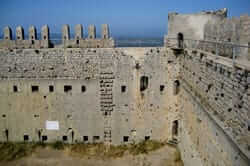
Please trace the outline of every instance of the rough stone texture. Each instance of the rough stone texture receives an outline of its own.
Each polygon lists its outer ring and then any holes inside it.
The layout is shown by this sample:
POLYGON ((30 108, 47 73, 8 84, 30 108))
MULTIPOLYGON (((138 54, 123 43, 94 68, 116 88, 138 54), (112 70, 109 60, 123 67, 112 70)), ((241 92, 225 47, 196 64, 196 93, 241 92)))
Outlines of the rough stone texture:
MULTIPOLYGON (((183 115, 183 123, 182 130, 185 130, 182 141, 186 137, 191 137, 194 148, 198 151, 200 157, 204 165, 248 165, 250 153, 249 149, 250 145, 249 118, 250 102, 249 97, 249 84, 246 82, 250 72, 249 63, 245 67, 239 63, 233 66, 231 60, 221 57, 219 58, 209 53, 189 50, 191 51, 186 51, 181 59, 181 73, 182 92, 180 95, 181 111, 183 115)), ((193 156, 184 151, 184 154, 190 156, 186 159, 193 158, 193 156)))
POLYGON ((68 142, 83 142, 83 136, 88 136, 88 142, 102 141, 114 144, 120 144, 124 143, 124 136, 129 136, 128 142, 137 142, 143 140, 147 137, 151 139, 164 141, 172 139, 171 135, 172 119, 179 119, 177 112, 178 112, 177 96, 172 96, 173 88, 173 80, 175 80, 178 70, 175 62, 169 64, 169 57, 174 61, 174 57, 166 56, 163 48, 154 49, 145 48, 146 54, 137 60, 133 56, 124 54, 123 49, 42 49, 38 50, 28 49, 8 51, 2 49, 0 53, 1 61, 0 68, 1 75, 0 92, 1 96, 9 96, 0 98, 1 110, 1 131, 0 141, 6 141, 6 136, 4 131, 8 129, 10 141, 23 141, 25 134, 29 135, 30 141, 39 141, 39 134, 48 136, 48 141, 61 140, 64 135, 68 136, 68 142), (59 121, 60 130, 55 131, 46 130, 45 125, 46 120, 55 121, 59 121), (149 80, 148 88, 142 92, 140 90, 140 76, 147 76, 149 80), (72 90, 66 93, 64 90, 64 85, 72 85, 72 90), (39 86, 39 92, 34 92, 30 91, 32 86, 39 86), (54 86, 54 92, 49 92, 49 86, 54 86), (93 136, 99 136, 99 140, 94 140, 93 136), (82 92, 82 86, 86 86, 84 92, 82 92), (126 87, 124 92, 122 92, 122 86, 126 87), (14 89, 15 85, 18 88, 16 93, 14 89), (160 91, 161 85, 165 87, 160 91), (74 134, 72 139, 72 130, 74 134), (166 102, 166 98, 170 99, 166 102))
MULTIPOLYGON (((70 29, 69 25, 64 25, 62 28, 62 44, 55 47, 63 48, 112 48, 116 45, 115 44, 114 40, 110 37, 109 28, 107 24, 102 25, 102 38, 98 39, 96 39, 96 33, 95 26, 90 24, 89 29, 89 33, 88 38, 84 39, 82 36, 83 34, 82 25, 78 24, 77 24, 75 28, 75 37, 74 39, 70 39, 70 29)), ((0 41, 0 49, 2 48, 17 49, 21 49, 36 48, 34 49, 49 48, 54 47, 51 43, 50 40, 49 31, 49 27, 46 25, 42 27, 41 32, 41 40, 37 40, 36 28, 32 25, 29 29, 29 37, 26 41, 24 38, 24 31, 22 27, 21 26, 17 27, 16 32, 17 39, 16 40, 12 40, 12 35, 11 30, 9 27, 5 27, 4 32, 4 39, 0 41)))

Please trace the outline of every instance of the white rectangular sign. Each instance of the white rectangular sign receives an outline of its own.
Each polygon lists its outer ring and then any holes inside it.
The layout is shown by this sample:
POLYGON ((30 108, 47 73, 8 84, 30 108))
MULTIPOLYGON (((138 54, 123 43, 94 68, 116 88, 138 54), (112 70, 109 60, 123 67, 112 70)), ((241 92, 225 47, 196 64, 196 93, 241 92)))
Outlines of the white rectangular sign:
POLYGON ((46 130, 59 130, 59 122, 57 121, 46 121, 46 130))

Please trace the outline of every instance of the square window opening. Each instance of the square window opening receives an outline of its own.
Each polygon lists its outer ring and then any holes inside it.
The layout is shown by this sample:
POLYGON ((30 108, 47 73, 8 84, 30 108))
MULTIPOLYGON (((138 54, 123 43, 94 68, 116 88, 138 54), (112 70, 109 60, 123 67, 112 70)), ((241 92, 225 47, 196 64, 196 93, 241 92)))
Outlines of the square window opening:
POLYGON ((83 141, 86 142, 88 141, 88 136, 83 136, 83 141))
POLYGON ((146 141, 150 140, 150 136, 145 136, 145 141, 146 141))
POLYGON ((42 141, 47 141, 48 139, 49 138, 45 135, 42 136, 42 141))
POLYGON ((31 86, 32 93, 33 92, 38 92, 39 90, 39 86, 31 86))
POLYGON ((70 85, 65 85, 64 88, 64 92, 66 92, 67 93, 72 91, 72 86, 70 85))
POLYGON ((129 136, 124 136, 123 138, 123 142, 128 142, 129 140, 129 136))

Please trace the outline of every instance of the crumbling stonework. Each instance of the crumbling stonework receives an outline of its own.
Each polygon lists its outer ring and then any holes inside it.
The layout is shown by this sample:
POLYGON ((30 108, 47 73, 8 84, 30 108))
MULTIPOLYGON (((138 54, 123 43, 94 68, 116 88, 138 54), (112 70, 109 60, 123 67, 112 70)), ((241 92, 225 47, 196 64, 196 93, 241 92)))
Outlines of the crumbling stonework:
MULTIPOLYGON (((88 38, 84 39, 83 34, 82 25, 78 24, 75 28, 75 37, 74 39, 70 39, 70 29, 69 25, 64 25, 62 28, 62 44, 57 47, 70 48, 113 48, 115 45, 114 41, 110 36, 109 32, 109 28, 107 24, 102 25, 102 38, 100 39, 96 39, 96 30, 94 25, 90 25, 88 30, 88 38)), ((47 25, 46 25, 42 27, 41 34, 41 40, 38 40, 37 37, 36 29, 33 25, 29 29, 29 36, 28 40, 24 39, 24 31, 22 27, 20 26, 16 28, 16 40, 13 40, 12 36, 12 32, 10 28, 9 27, 5 27, 4 32, 4 39, 0 41, 0 48, 19 49, 24 49, 33 48, 37 49, 46 48, 50 48, 54 47, 52 43, 50 42, 49 29, 47 25)))

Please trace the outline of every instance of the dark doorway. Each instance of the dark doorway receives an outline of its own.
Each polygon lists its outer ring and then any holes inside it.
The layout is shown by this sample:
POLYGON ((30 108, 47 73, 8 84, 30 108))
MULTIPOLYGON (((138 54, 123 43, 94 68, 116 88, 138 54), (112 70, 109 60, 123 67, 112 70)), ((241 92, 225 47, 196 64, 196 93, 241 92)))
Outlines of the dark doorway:
POLYGON ((184 45, 184 37, 182 33, 178 33, 177 37, 178 43, 178 48, 181 48, 182 49, 184 45))

